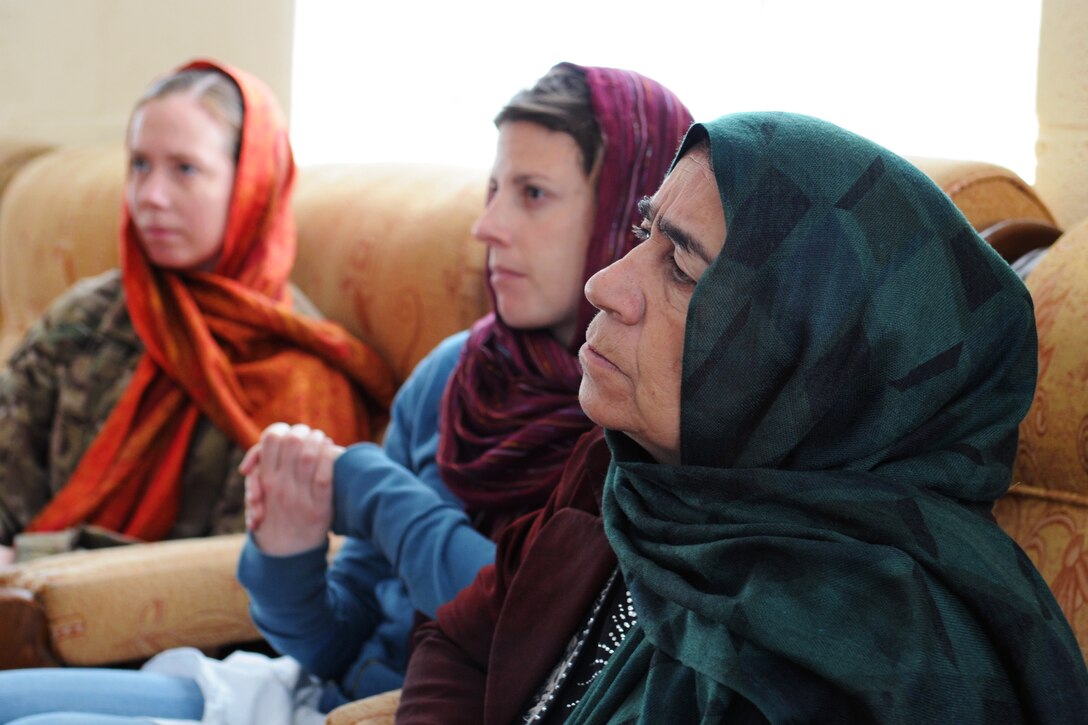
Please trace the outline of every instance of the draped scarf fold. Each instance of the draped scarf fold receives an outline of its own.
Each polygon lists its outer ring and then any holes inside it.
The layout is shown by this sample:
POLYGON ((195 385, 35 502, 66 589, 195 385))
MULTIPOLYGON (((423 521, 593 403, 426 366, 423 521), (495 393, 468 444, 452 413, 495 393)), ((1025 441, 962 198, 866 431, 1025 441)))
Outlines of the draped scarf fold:
POLYGON ((818 712, 821 722, 1074 722, 1088 713, 1088 675, 1079 647, 1051 592, 1023 552, 993 521, 988 510, 1009 485, 1019 422, 1030 405, 1037 367, 1032 301, 1014 273, 976 234, 940 190, 900 157, 830 124, 793 114, 738 114, 693 127, 681 150, 707 137, 729 231, 721 255, 698 283, 688 312, 681 396, 681 464, 659 465, 624 434, 607 432, 613 456, 601 503, 605 526, 640 621, 574 712, 569 722, 810 722, 818 712))
POLYGON ((241 448, 255 444, 263 427, 277 421, 302 422, 323 430, 342 445, 368 438, 383 425, 394 390, 393 374, 378 354, 333 323, 306 319, 293 312, 288 279, 296 254, 295 225, 290 202, 296 173, 284 121, 270 90, 256 77, 222 64, 196 60, 184 68, 213 68, 232 78, 242 92, 244 113, 240 152, 221 256, 214 271, 183 273, 152 267, 141 246, 126 204, 122 213, 121 244, 122 283, 127 311, 145 350, 127 387, 67 484, 27 527, 33 531, 57 530, 80 523, 91 523, 146 540, 165 538, 177 518, 183 470, 194 430, 202 414, 241 448))
MULTIPOLYGON (((577 333, 571 346, 565 348, 544 330, 513 330, 492 312, 474 324, 460 360, 446 388, 442 404, 438 462, 444 482, 464 503, 477 528, 486 533, 498 530, 511 517, 542 505, 559 479, 566 458, 579 436, 592 426, 576 401, 582 373, 576 355, 595 309, 584 299, 579 309, 577 333)), ((680 138, 692 121, 689 112, 670 91, 648 78, 627 70, 584 66, 595 117, 605 141, 597 185, 597 205, 582 281, 622 256, 637 243, 630 227, 637 217, 637 200, 654 192, 664 176, 680 138)), ((493 308, 495 294, 487 282, 493 308)))

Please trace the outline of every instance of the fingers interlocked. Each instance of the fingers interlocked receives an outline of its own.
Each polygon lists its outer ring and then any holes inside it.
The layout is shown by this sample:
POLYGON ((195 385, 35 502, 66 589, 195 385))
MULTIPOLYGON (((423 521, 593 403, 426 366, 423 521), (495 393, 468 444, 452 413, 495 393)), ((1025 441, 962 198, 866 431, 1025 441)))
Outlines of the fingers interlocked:
POLYGON ((334 463, 343 450, 321 431, 302 424, 275 423, 266 428, 257 444, 248 451, 239 468, 246 477, 246 522, 259 547, 268 554, 288 555, 318 546, 325 541, 332 521, 332 490, 334 463))

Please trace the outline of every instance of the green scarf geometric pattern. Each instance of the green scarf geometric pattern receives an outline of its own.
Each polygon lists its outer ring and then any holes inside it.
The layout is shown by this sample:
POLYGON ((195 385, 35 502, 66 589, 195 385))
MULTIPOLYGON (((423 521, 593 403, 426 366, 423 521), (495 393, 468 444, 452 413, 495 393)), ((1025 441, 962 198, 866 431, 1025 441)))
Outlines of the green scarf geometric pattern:
POLYGON ((1023 552, 989 517, 990 507, 1009 485, 1019 423, 1030 405, 1036 376, 1036 332, 1029 294, 1011 269, 981 240, 943 192, 911 164, 877 145, 826 122, 791 113, 729 115, 690 130, 678 155, 707 138, 728 227, 724 250, 695 288, 687 318, 681 400, 681 465, 659 465, 622 433, 607 433, 613 456, 602 503, 605 526, 640 621, 581 702, 570 722, 843 722, 1053 723, 1088 722, 1088 673, 1074 637, 1049 590, 1023 552))

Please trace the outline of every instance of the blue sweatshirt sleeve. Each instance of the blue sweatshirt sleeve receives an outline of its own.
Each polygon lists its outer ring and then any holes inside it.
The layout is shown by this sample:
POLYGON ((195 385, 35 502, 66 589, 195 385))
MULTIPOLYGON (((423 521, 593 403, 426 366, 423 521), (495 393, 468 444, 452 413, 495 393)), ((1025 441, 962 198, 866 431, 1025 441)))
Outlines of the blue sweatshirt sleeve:
POLYGON ((305 552, 283 557, 265 555, 248 536, 239 561, 238 578, 250 597, 250 613, 259 630, 277 651, 295 657, 307 671, 326 679, 338 679, 355 661, 365 641, 370 638, 382 620, 381 606, 374 594, 378 583, 392 575, 383 556, 365 541, 346 540, 338 553, 332 566, 327 566, 327 544, 305 552))
POLYGON ((472 528, 455 497, 442 484, 436 465, 439 407, 444 386, 459 358, 467 332, 445 340, 417 368, 397 393, 383 449, 368 443, 353 445, 338 460, 334 474, 334 532, 348 536, 330 567, 327 563, 327 545, 286 557, 267 556, 248 537, 238 565, 238 578, 250 596, 250 613, 259 630, 278 651, 298 659, 306 670, 328 680, 340 680, 374 650, 396 670, 403 670, 412 610, 418 609, 429 615, 474 579, 477 570, 494 560, 494 544, 472 528), (394 576, 407 586, 395 585, 394 576))
POLYGON ((474 579, 480 568, 494 561, 495 544, 473 529, 458 500, 446 489, 439 474, 436 459, 441 398, 468 335, 462 332, 444 341, 421 362, 397 394, 383 448, 367 443, 352 446, 338 459, 334 474, 334 531, 370 542, 386 558, 395 574, 406 584, 413 607, 432 617, 439 606, 450 600, 474 579))

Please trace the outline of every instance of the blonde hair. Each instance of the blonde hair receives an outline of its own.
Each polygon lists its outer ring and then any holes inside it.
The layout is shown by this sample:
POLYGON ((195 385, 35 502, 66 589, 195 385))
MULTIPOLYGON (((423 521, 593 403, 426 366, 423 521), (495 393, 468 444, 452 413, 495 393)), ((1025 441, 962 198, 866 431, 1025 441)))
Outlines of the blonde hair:
POLYGON ((244 106, 240 89, 230 77, 215 69, 202 68, 180 70, 154 81, 138 99, 133 109, 133 116, 145 103, 177 93, 189 93, 216 119, 224 126, 232 140, 230 151, 236 163, 240 153, 244 106))

